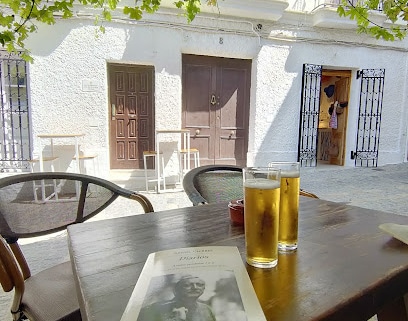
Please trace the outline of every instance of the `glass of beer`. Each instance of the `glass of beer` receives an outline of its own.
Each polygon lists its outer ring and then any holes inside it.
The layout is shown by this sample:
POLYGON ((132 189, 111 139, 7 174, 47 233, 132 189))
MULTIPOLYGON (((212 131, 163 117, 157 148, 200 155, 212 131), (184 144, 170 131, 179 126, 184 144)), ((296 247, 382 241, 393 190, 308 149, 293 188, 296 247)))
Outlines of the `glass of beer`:
POLYGON ((246 260, 249 265, 262 268, 270 268, 276 266, 278 261, 278 238, 279 216, 280 186, 280 170, 266 167, 248 167, 243 169, 244 189, 244 222, 246 250, 246 260))
POLYGON ((281 169, 280 200, 278 244, 279 251, 292 251, 297 249, 298 237, 298 223, 299 201, 300 179, 300 162, 271 162, 269 166, 281 169))

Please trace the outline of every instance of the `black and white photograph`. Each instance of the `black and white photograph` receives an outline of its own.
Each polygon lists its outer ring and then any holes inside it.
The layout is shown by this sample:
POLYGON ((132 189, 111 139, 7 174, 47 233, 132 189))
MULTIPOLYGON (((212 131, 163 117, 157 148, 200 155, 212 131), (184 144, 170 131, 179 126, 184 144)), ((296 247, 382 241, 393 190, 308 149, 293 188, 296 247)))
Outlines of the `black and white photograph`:
POLYGON ((247 317, 245 312, 237 282, 233 271, 227 270, 207 270, 205 271, 188 274, 169 274, 158 276, 151 278, 137 321, 229 321, 247 321, 247 317))

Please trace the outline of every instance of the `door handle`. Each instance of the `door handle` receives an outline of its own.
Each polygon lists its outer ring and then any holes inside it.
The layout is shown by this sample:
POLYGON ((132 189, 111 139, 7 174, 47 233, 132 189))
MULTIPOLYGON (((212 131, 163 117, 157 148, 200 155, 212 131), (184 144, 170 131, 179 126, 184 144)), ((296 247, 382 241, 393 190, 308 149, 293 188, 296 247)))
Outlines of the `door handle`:
POLYGON ((214 106, 217 102, 216 101, 216 97, 213 93, 211 96, 210 104, 214 106))
POLYGON ((199 135, 200 133, 200 129, 198 129, 195 131, 195 135, 199 135))
POLYGON ((235 131, 233 130, 232 129, 229 136, 230 138, 235 135, 235 131))
POLYGON ((111 107, 112 120, 115 120, 116 112, 116 108, 115 104, 112 104, 111 107))

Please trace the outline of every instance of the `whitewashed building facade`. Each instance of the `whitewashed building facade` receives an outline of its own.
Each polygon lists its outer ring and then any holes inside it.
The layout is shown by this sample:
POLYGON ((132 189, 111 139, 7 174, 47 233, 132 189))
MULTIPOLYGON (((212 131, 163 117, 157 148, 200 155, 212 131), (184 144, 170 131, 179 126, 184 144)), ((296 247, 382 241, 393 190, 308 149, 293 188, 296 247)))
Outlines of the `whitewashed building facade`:
MULTIPOLYGON (((407 128, 408 118, 407 85, 407 41, 385 42, 355 33, 355 23, 337 15, 335 1, 255 0, 220 0, 218 8, 205 8, 190 25, 175 9, 164 7, 154 15, 145 14, 142 21, 132 21, 117 12, 112 22, 105 24, 106 33, 97 35, 92 10, 79 9, 75 18, 68 20, 58 20, 54 26, 40 26, 38 32, 30 37, 27 47, 31 49, 35 63, 28 64, 11 62, 5 54, 2 59, 2 122, 0 168, 4 172, 26 170, 28 166, 25 161, 38 155, 38 135, 45 133, 83 133, 80 143, 83 153, 98 153, 100 176, 107 176, 113 171, 137 171, 143 168, 141 151, 154 149, 156 129, 190 128, 192 146, 200 149, 202 164, 221 163, 245 165, 266 165, 269 161, 301 159, 302 166, 318 166, 325 163, 341 166, 372 166, 405 162, 407 158, 407 128), (330 126, 330 106, 336 102, 337 128, 330 126)), ((376 22, 387 25, 380 11, 371 15, 376 22)), ((173 157, 169 148, 165 163, 171 171, 173 157)), ((68 159, 59 166, 63 171, 71 166, 68 159)))

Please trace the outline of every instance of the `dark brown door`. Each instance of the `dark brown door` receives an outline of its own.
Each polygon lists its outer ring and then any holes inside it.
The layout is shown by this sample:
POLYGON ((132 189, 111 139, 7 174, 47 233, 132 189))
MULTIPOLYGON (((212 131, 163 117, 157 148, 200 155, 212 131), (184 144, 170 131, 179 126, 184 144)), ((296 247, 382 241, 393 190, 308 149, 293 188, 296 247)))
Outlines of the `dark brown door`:
POLYGON ((200 150, 201 165, 214 164, 234 164, 245 167, 248 142, 248 133, 251 67, 251 60, 232 59, 190 55, 183 55, 183 127, 189 129, 191 133, 191 146, 200 150))
POLYGON ((154 70, 153 66, 143 66, 108 64, 110 104, 109 112, 110 118, 110 159, 111 169, 136 169, 143 168, 143 158, 142 154, 144 150, 150 150, 154 149, 154 70))

